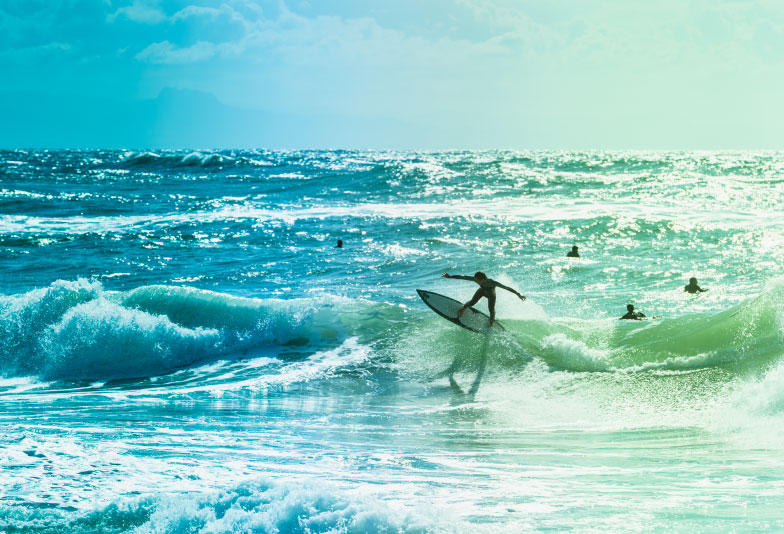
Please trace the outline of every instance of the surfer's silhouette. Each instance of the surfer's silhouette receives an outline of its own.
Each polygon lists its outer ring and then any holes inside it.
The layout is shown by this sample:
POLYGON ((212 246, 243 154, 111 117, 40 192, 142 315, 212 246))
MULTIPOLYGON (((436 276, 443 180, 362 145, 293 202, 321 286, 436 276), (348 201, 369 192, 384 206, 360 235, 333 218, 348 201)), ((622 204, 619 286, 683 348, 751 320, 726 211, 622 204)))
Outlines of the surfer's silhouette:
POLYGON ((689 284, 684 287, 684 291, 693 294, 709 291, 707 289, 703 289, 698 285, 696 276, 689 279, 689 284))
POLYGON ((338 239, 337 241, 336 248, 343 248, 343 243, 342 239, 338 239))
POLYGON ((494 322, 495 318, 495 305, 496 297, 495 288, 498 287, 509 291, 517 296, 522 300, 527 299, 516 290, 487 277, 484 272, 478 271, 473 276, 457 275, 451 275, 446 272, 442 273, 442 277, 453 279, 457 279, 473 281, 480 286, 470 301, 466 303, 458 310, 457 315, 458 319, 462 315, 465 309, 476 304, 483 297, 487 298, 491 326, 494 322))
POLYGON ((627 313, 623 316, 618 319, 623 320, 641 320, 647 317, 641 312, 634 311, 634 304, 627 304, 627 313))
POLYGON ((567 253, 566 257, 571 257, 578 258, 580 257, 578 252, 578 248, 575 244, 575 246, 573 246, 571 251, 567 253))

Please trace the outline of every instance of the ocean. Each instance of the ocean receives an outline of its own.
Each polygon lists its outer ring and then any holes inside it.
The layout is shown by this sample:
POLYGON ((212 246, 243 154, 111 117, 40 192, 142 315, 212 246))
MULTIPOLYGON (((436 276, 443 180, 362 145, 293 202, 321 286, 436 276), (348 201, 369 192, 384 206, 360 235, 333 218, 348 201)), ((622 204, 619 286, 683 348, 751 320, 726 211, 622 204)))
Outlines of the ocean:
POLYGON ((0 155, 0 533, 223 533, 758 532, 784 530, 784 216, 784 152, 506 151, 247 151, 13 150, 0 155), (528 296, 525 302, 499 288, 497 318, 507 330, 481 334, 462 329, 431 312, 415 291, 425 288, 466 302, 478 286, 469 281, 442 279, 441 273, 470 275, 479 270, 528 296), (629 302, 652 319, 619 322, 629 302), (682 290, 692 276, 708 292, 692 295, 682 290), (565 257, 576 244, 581 258, 565 257))

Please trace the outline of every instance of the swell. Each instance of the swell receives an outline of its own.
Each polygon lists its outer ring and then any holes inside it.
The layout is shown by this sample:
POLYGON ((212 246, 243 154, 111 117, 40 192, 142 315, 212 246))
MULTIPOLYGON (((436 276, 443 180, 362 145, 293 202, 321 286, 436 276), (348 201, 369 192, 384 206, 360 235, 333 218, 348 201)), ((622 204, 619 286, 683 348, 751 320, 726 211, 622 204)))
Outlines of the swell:
POLYGON ((98 379, 155 376, 208 361, 262 354, 284 359, 300 359, 314 353, 336 348, 349 338, 359 336, 365 343, 373 331, 363 330, 363 317, 387 316, 399 315, 398 308, 327 296, 305 299, 250 299, 186 287, 145 286, 123 293, 105 292, 100 283, 80 279, 76 281, 57 281, 48 287, 13 296, 0 297, 0 374, 5 377, 34 376, 45 379, 98 379))
POLYGON ((616 319, 601 319, 591 320, 547 317, 543 311, 526 319, 499 318, 506 328, 506 334, 491 336, 489 340, 453 326, 439 318, 426 316, 396 348, 397 357, 416 372, 433 374, 463 361, 476 368, 479 361, 497 370, 518 371, 535 359, 546 363, 552 371, 563 371, 579 373, 679 372, 706 369, 724 369, 733 374, 745 374, 763 372, 782 359, 784 334, 782 326, 782 303, 784 296, 784 278, 770 282, 762 293, 726 310, 716 313, 693 313, 671 318, 642 321, 620 321, 616 319))
MULTIPOLYGON (((257 356, 289 360, 335 349, 353 337, 360 346, 375 346, 385 357, 413 370, 421 369, 421 362, 441 362, 476 351, 482 337, 457 328, 423 310, 408 311, 394 305, 330 296, 284 300, 245 298, 195 288, 158 285, 144 286, 125 292, 105 292, 100 283, 83 279, 59 282, 20 295, 0 296, 0 373, 3 377, 34 376, 46 379, 93 379, 155 376, 209 361, 257 356)), ((509 333, 508 339, 493 343, 496 364, 513 369, 537 357, 554 369, 577 372, 677 371, 721 367, 741 371, 762 369, 782 357, 781 304, 784 293, 784 280, 773 280, 762 293, 722 312, 690 314, 679 317, 639 322, 547 318, 542 311, 535 319, 502 319, 509 333)))
POLYGON ((172 154, 168 153, 160 154, 152 152, 130 153, 121 160, 121 166, 131 168, 148 168, 160 170, 167 168, 182 168, 195 167, 208 169, 213 168, 218 169, 242 166, 257 166, 264 165, 264 162, 242 157, 234 157, 226 154, 194 152, 183 154, 172 154))
POLYGON ((721 367, 727 367, 738 371, 758 370, 780 359, 783 354, 782 301, 784 294, 784 279, 778 279, 770 282, 762 293, 726 310, 716 313, 698 313, 672 318, 644 321, 592 320, 548 320, 516 322, 512 328, 517 338, 525 348, 557 369, 582 372, 605 371, 674 371, 721 367))

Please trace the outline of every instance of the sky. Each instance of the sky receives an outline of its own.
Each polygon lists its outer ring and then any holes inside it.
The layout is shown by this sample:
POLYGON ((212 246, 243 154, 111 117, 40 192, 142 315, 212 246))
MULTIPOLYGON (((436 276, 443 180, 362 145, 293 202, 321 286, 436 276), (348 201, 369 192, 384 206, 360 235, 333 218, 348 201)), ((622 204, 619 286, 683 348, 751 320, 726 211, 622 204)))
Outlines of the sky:
POLYGON ((610 149, 782 149, 784 143, 784 1, 770 0, 223 0, 0 0, 0 147, 103 148, 610 149))

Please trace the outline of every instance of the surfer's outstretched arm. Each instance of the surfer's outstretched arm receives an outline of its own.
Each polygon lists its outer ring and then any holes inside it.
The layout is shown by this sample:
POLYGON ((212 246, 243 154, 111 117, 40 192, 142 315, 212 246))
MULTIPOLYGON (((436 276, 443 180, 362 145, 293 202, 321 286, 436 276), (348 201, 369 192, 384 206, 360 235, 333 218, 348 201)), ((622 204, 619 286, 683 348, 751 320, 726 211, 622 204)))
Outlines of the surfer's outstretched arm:
POLYGON ((521 294, 516 290, 510 287, 509 287, 497 282, 495 282, 496 286, 506 290, 514 294, 520 298, 521 300, 525 300, 527 298, 521 294))
POLYGON ((474 281, 474 277, 472 276, 458 275, 450 275, 449 273, 445 272, 442 274, 442 278, 443 277, 451 279, 458 279, 465 280, 474 281))

